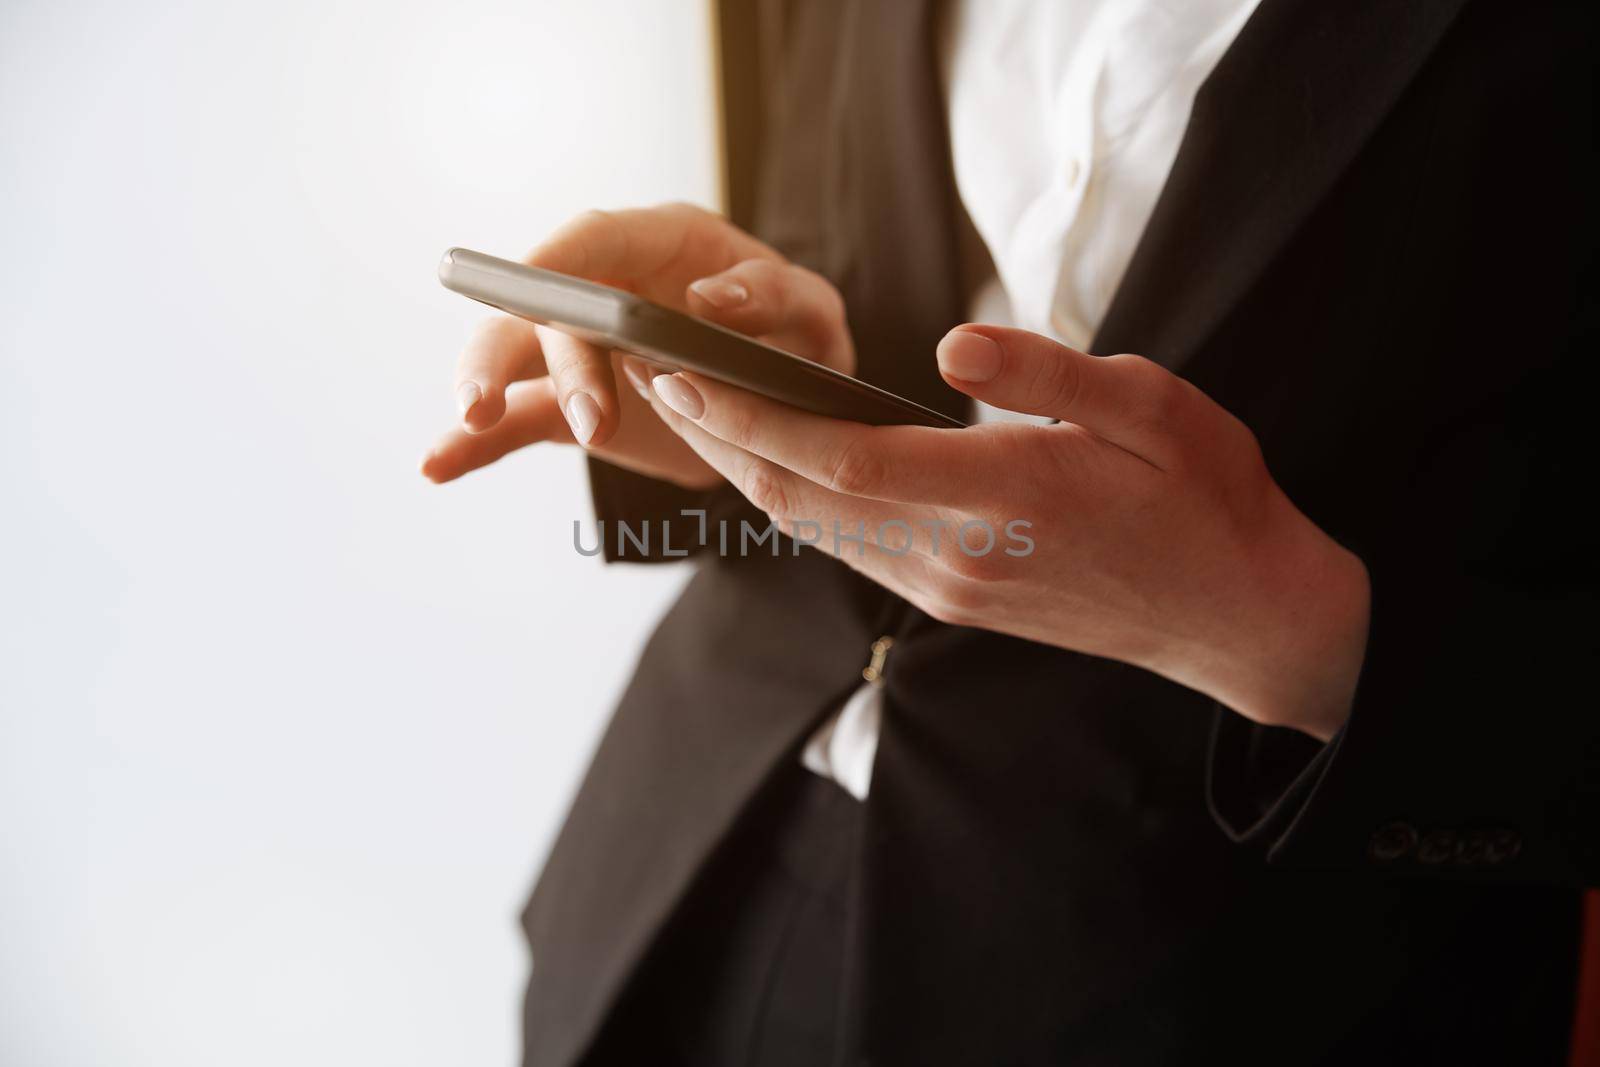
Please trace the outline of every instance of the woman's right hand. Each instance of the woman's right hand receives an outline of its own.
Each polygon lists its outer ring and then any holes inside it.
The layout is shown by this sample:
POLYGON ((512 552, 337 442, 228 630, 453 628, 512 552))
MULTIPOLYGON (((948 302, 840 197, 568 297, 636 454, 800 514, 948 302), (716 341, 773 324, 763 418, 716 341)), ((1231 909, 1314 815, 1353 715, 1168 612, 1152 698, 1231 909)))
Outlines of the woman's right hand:
MULTIPOLYGON (((434 482, 450 481, 523 447, 543 441, 580 444, 612 463, 689 488, 711 488, 723 479, 663 424, 637 390, 646 387, 637 380, 618 390, 618 374, 631 379, 637 371, 624 371, 621 356, 556 330, 499 313, 477 328, 457 361, 455 391, 461 421, 442 436, 421 462, 421 473, 434 482)), ((825 278, 796 265, 719 215, 691 205, 674 204, 615 212, 589 212, 566 224, 524 258, 528 264, 602 282, 719 324, 846 373, 853 373, 855 360, 841 297, 825 278)))

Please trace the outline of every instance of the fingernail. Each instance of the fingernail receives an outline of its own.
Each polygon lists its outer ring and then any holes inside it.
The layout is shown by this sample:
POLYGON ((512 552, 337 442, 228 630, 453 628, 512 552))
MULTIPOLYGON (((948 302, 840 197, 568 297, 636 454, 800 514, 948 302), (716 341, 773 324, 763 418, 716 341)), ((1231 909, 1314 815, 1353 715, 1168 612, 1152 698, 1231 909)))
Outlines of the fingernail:
POLYGON ((704 413, 705 407, 702 396, 678 374, 656 376, 652 383, 657 394, 666 405, 681 416, 693 420, 699 419, 704 413))
POLYGON ((426 478, 428 475, 428 468, 435 455, 435 451, 430 449, 421 458, 418 464, 418 472, 426 478))
POLYGON ((650 394, 649 378, 641 364, 630 357, 624 357, 622 361, 622 368, 626 377, 642 399, 649 400, 650 394))
POLYGON ((566 406, 567 419, 577 441, 581 445, 587 445, 593 436, 599 424, 601 415, 599 407, 592 397, 583 392, 575 392, 569 399, 566 406))
POLYGON ((986 336, 966 330, 955 330, 945 335, 936 348, 936 359, 942 372, 952 378, 968 382, 986 382, 995 378, 1000 372, 1003 362, 1003 355, 998 345, 986 336))
POLYGON ((478 384, 472 381, 460 383, 457 390, 457 396, 460 413, 464 416, 482 399, 482 392, 478 384))
POLYGON ((715 277, 699 278, 688 287, 707 302, 719 309, 728 309, 743 303, 750 296, 746 286, 727 279, 715 277))

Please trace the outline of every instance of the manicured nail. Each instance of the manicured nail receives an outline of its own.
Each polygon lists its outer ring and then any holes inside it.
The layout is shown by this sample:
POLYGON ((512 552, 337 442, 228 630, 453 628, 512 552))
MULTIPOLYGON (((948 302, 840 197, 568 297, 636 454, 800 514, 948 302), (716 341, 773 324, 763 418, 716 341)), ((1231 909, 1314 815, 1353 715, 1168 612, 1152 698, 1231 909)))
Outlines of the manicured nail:
POLYGON ((429 477, 428 470, 430 464, 434 458, 435 454, 435 450, 430 449, 421 458, 418 464, 418 472, 425 477, 429 477))
POLYGON ((457 391, 458 404, 461 415, 465 417, 469 412, 482 398, 482 392, 478 384, 472 381, 466 381, 459 385, 457 391))
POLYGON ((656 376, 652 383, 657 394, 666 405, 681 416, 693 420, 699 419, 704 413, 705 407, 702 396, 678 374, 656 376))
POLYGON ((622 368, 625 375, 641 398, 648 401, 650 397, 649 377, 641 363, 630 357, 622 357, 622 368))
POLYGON ((599 424, 601 415, 599 407, 592 397, 583 392, 575 392, 569 399, 566 406, 567 419, 577 441, 581 445, 587 445, 592 438, 599 424))
POLYGON ((986 336, 966 330, 955 330, 945 335, 936 348, 936 358, 942 372, 952 378, 962 381, 978 383, 992 380, 999 374, 1003 363, 1003 355, 998 345, 986 336))
POLYGON ((688 287, 707 302, 718 309, 728 309, 742 304, 750 296, 747 288, 742 284, 718 277, 699 278, 688 287))

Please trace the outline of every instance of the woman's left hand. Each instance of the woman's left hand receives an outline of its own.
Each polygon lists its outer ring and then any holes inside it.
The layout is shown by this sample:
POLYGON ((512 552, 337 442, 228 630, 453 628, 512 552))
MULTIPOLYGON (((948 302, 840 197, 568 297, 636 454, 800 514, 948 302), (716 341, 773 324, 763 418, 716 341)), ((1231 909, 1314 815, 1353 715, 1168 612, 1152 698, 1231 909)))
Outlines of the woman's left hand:
POLYGON ((942 374, 953 387, 997 407, 1060 419, 1054 426, 989 423, 958 430, 871 426, 819 417, 689 372, 654 376, 650 401, 670 427, 779 525, 863 572, 941 621, 997 631, 1144 667, 1213 697, 1248 718, 1329 738, 1347 717, 1365 649, 1370 591, 1365 566, 1298 511, 1274 482, 1249 429, 1187 382, 1139 356, 1091 357, 1025 331, 967 324, 946 334, 936 353, 942 374))

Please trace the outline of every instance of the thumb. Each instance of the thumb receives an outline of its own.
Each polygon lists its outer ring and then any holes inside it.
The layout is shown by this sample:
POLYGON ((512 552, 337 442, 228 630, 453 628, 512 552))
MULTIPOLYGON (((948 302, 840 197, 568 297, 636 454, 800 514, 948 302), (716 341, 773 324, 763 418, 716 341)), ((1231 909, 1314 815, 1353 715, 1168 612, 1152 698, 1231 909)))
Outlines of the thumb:
POLYGON ((995 407, 1072 422, 1127 450, 1159 463, 1159 456, 1171 449, 1174 435, 1187 423, 1193 389, 1186 382, 1145 358, 1131 355, 1099 357, 1082 353, 1036 333, 997 326, 967 324, 951 330, 939 343, 936 354, 941 374, 952 387, 995 407))

